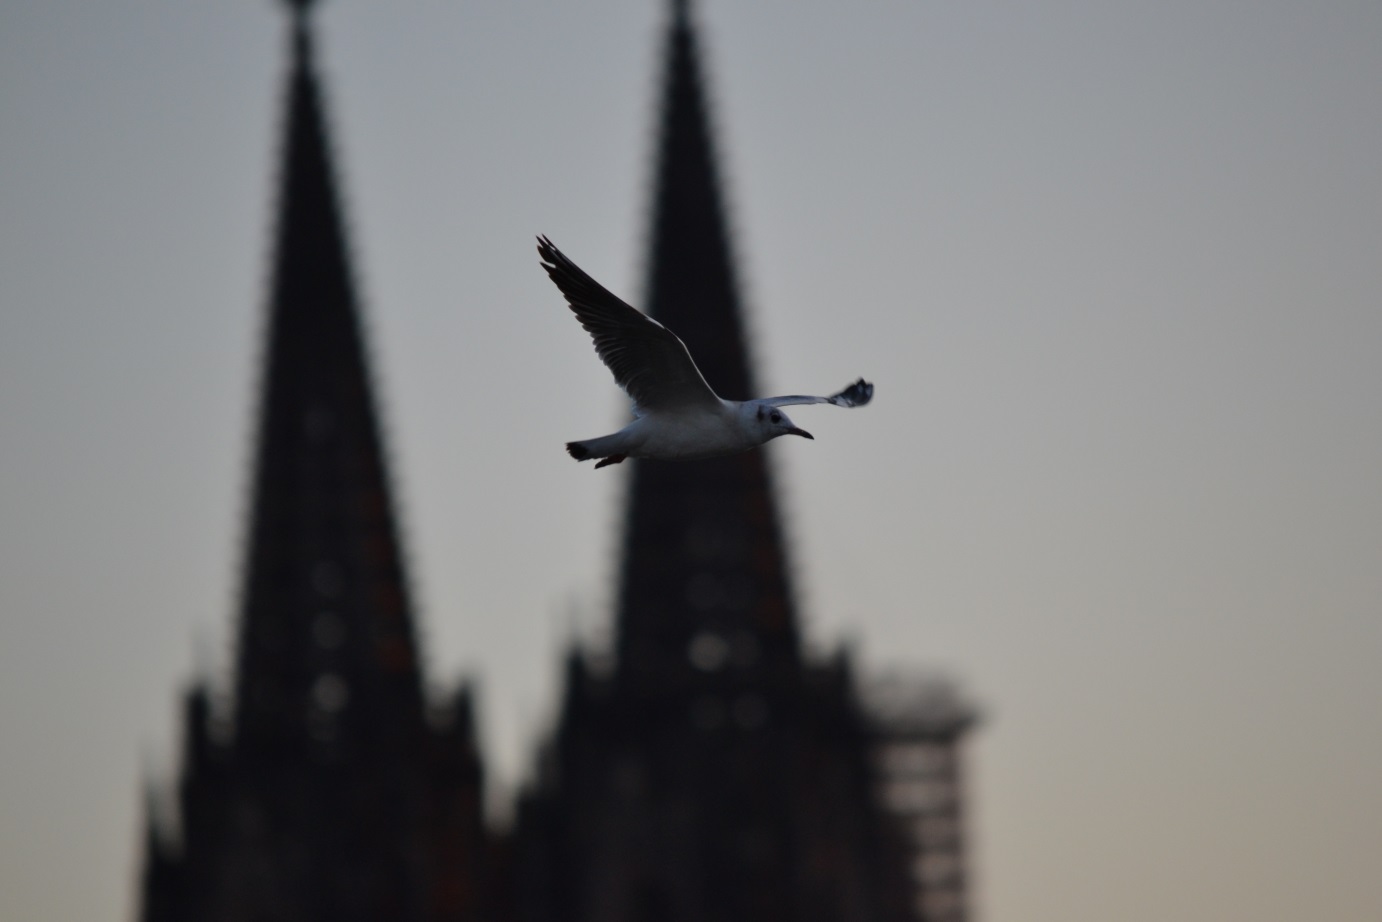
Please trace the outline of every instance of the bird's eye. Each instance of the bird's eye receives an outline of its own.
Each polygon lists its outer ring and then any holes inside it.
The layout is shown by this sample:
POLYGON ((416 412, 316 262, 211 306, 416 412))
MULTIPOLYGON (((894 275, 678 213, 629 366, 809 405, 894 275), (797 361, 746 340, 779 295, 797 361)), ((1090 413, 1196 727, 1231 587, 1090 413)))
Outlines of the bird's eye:
POLYGON ((779 423, 781 420, 781 414, 777 412, 773 412, 770 417, 772 423, 779 423))

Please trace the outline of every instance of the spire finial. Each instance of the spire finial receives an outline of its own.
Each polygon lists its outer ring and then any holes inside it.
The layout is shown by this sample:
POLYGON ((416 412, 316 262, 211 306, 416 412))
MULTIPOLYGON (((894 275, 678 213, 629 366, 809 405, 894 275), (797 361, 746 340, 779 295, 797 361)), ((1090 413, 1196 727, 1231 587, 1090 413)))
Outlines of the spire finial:
POLYGON ((308 33, 308 18, 312 8, 315 4, 315 0, 284 0, 285 4, 290 11, 292 19, 293 43, 295 51, 295 59, 303 66, 310 56, 310 43, 308 33))
POLYGON ((680 24, 684 24, 688 21, 690 12, 690 0, 672 0, 672 16, 674 21, 680 24))

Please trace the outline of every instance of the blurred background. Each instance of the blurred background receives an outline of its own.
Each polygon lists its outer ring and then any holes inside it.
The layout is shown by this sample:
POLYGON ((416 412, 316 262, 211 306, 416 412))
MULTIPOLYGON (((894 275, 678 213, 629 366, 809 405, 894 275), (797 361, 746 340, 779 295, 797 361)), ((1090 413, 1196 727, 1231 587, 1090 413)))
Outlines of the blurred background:
MULTIPOLYGON (((793 415, 818 441, 771 446, 808 642, 825 649, 846 640, 870 666, 922 665, 959 678, 987 715, 969 754, 975 912, 988 921, 1376 918, 1382 911, 1374 876, 1382 851, 1382 616, 1382 425, 1382 260, 1382 7, 1364 2, 954 3, 698 2, 721 169, 763 391, 831 393, 862 373, 879 387, 868 410, 801 409, 793 415)), ((0 0, 0 917, 54 920, 130 918, 134 911, 144 784, 177 776, 177 694, 194 679, 227 675, 241 569, 288 42, 282 10, 268 2, 0 0)), ((485 4, 330 0, 318 11, 318 54, 430 678, 439 691, 473 676, 496 813, 531 770, 534 742, 550 723, 564 644, 607 632, 625 467, 596 472, 567 458, 560 444, 620 426, 627 408, 535 260, 533 234, 545 233, 611 290, 640 303, 664 8, 651 0, 485 4)))

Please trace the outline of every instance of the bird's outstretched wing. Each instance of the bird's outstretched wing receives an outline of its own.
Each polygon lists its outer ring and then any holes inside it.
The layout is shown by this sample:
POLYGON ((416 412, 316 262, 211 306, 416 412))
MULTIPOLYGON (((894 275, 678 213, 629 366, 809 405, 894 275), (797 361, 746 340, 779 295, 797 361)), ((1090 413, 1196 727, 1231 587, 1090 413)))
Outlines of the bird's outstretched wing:
POLYGON ((719 405, 719 400, 701 375, 683 342, 667 328, 633 308, 599 284, 563 254, 544 236, 538 236, 538 250, 544 268, 565 297, 582 326, 592 337, 597 354, 613 374, 616 381, 634 402, 636 412, 683 407, 719 405))
POLYGON ((777 407, 792 405, 827 403, 843 407, 858 407, 869 403, 873 395, 874 385, 861 378, 840 392, 829 397, 819 396, 795 395, 763 398, 754 402, 777 407))

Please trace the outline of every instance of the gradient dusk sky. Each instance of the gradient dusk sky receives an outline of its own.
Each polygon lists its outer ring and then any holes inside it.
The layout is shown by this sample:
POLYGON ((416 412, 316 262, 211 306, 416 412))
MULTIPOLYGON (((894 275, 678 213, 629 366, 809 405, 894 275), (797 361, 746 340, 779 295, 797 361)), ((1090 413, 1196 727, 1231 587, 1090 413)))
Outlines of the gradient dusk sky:
MULTIPOLYGON (((977 915, 985 922, 1253 922, 1382 919, 1382 209, 1382 5, 1373 0, 986 1, 702 0, 696 6, 759 378, 768 392, 832 392, 862 374, 878 385, 870 408, 795 410, 817 441, 772 445, 808 636, 820 651, 850 642, 868 668, 929 667, 958 679, 988 717, 969 750, 977 915)), ((286 16, 270 0, 0 0, 0 919, 63 922, 132 918, 145 781, 176 776, 179 694, 196 674, 226 674, 242 550, 287 50, 286 16)), ((606 629, 626 469, 573 464, 561 444, 618 426, 627 407, 538 264, 532 238, 542 232, 608 287, 639 304, 664 6, 656 0, 458 2, 327 0, 315 14, 328 106, 431 680, 441 690, 470 675, 480 686, 482 732, 500 806, 522 780, 552 709, 561 648, 606 629)))

